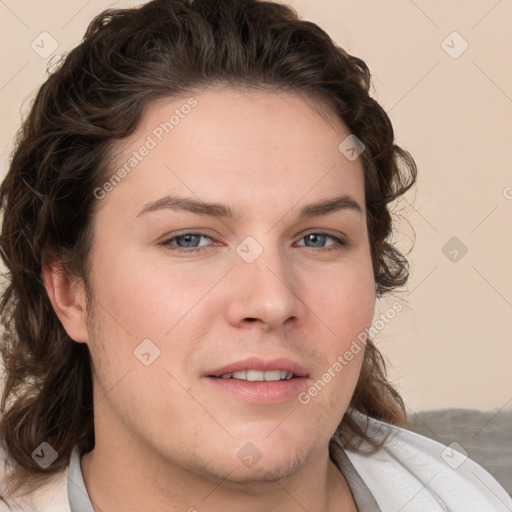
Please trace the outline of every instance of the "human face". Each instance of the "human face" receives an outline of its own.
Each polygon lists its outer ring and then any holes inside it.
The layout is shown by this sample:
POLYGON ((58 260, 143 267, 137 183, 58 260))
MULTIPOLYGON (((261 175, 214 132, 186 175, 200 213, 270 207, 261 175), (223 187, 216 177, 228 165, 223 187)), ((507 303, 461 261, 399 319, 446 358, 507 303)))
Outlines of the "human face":
POLYGON ((148 461, 152 458, 192 473, 242 481, 271 480, 295 473, 316 457, 326 456, 328 443, 347 407, 357 382, 364 351, 360 351, 306 406, 297 399, 325 374, 372 320, 375 301, 375 287, 366 222, 363 169, 359 158, 351 162, 337 148, 350 132, 318 103, 292 94, 228 89, 201 91, 190 98, 161 101, 151 107, 135 134, 116 148, 114 172, 135 157, 130 172, 96 203, 95 232, 90 256, 94 311, 87 340, 95 366, 95 392, 98 397, 95 413, 96 448, 115 451, 130 443, 131 450, 148 461), (209 215, 173 208, 147 208, 148 204, 167 196, 221 204, 233 211, 234 217, 209 215), (262 383, 212 377, 232 372, 236 370, 286 370, 300 376, 287 381, 262 383), (346 196, 345 206, 328 214, 299 215, 306 205, 346 196), (161 127, 178 110, 180 119, 167 134, 161 127))

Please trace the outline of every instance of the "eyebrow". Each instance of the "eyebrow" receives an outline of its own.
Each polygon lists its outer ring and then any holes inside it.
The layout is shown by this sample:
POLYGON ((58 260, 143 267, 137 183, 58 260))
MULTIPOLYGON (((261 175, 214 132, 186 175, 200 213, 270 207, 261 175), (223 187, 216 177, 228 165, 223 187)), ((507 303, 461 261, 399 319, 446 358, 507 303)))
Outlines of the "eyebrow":
MULTIPOLYGON (((229 206, 213 202, 205 202, 196 199, 167 195, 159 199, 146 203, 136 217, 137 218, 149 212, 167 209, 178 211, 186 211, 201 215, 233 219, 240 219, 241 216, 236 214, 229 206)), ((323 200, 303 206, 299 213, 299 218, 305 218, 330 214, 342 210, 348 210, 363 214, 362 208, 357 201, 348 195, 342 196, 323 200)))

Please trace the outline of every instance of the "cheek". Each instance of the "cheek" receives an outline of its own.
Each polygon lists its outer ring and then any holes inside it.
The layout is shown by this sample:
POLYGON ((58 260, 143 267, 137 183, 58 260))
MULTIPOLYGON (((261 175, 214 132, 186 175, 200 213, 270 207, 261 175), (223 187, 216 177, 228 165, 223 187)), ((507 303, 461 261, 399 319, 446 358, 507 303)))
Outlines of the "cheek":
POLYGON ((322 286, 312 286, 308 295, 309 304, 315 312, 308 332, 312 340, 317 339, 318 325, 317 319, 321 321, 323 335, 321 345, 315 342, 315 349, 321 353, 322 364, 314 378, 311 386, 299 400, 313 416, 317 424, 329 424, 334 431, 349 403, 357 383, 365 351, 365 329, 371 326, 374 312, 375 298, 375 283, 372 271, 362 266, 346 266, 315 281, 322 286))
POLYGON ((96 261, 101 262, 94 270, 96 288, 95 297, 108 313, 106 320, 121 336, 128 337, 134 342, 138 339, 151 338, 162 340, 169 338, 169 333, 174 327, 178 328, 182 327, 181 321, 201 298, 211 285, 210 280, 200 279, 197 272, 184 271, 181 267, 171 268, 163 262, 156 262, 135 251, 128 251, 114 260, 111 256, 115 252, 106 243, 101 254, 96 254, 96 261))
POLYGON ((215 276, 172 270, 167 265, 147 264, 140 255, 127 253, 113 262, 98 266, 95 276, 95 296, 97 300, 94 322, 95 330, 91 332, 89 346, 97 371, 98 384, 104 394, 114 387, 117 391, 119 414, 126 417, 134 403, 158 402, 157 397, 173 396, 173 402, 189 404, 189 398, 179 384, 189 389, 188 374, 190 366, 186 363, 193 357, 198 342, 206 337, 216 313, 205 295, 215 282, 215 276))
POLYGON ((353 267, 325 275, 320 286, 311 287, 308 297, 308 303, 313 311, 322 321, 330 335, 328 339, 332 341, 331 346, 339 350, 370 326, 373 318, 375 303, 375 282, 372 272, 362 267, 353 267))

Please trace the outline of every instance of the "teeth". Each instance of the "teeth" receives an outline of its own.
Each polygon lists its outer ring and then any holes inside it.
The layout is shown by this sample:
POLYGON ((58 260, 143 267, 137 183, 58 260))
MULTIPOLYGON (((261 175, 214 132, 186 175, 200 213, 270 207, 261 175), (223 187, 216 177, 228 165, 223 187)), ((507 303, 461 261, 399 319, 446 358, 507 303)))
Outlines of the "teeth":
POLYGON ((280 370, 267 371, 255 370, 249 370, 245 371, 238 371, 236 372, 223 374, 220 378, 224 379, 228 379, 232 378, 234 379, 245 380, 253 382, 273 381, 286 380, 290 380, 293 376, 293 372, 289 372, 280 370))
POLYGON ((278 370, 273 370, 275 371, 268 371, 264 372, 264 377, 265 381, 277 381, 281 379, 281 374, 287 372, 282 372, 278 370))
POLYGON ((247 373, 247 380, 252 382, 257 381, 264 381, 264 373, 263 371, 249 370, 245 373, 247 373))

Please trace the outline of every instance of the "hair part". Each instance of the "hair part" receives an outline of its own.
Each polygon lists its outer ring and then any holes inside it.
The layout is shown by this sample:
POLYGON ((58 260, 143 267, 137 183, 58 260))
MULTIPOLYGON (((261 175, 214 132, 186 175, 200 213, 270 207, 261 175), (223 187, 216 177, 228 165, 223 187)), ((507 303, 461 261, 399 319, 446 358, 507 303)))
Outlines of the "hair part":
MULTIPOLYGON (((0 187, 0 196, 3 215, 0 239, 0 253, 8 269, 7 284, 0 302, 0 320, 4 330, 0 351, 5 367, 5 382, 1 402, 0 443, 13 466, 12 492, 30 477, 37 479, 62 470, 68 465, 73 446, 78 445, 82 453, 94 448, 94 414, 92 398, 92 362, 87 344, 74 342, 67 334, 54 311, 41 278, 43 266, 53 264, 63 273, 83 279, 87 291, 90 277, 89 257, 93 236, 94 215, 99 203, 92 193, 108 177, 114 143, 134 134, 145 112, 156 100, 185 96, 197 91, 220 86, 258 88, 295 93, 323 101, 366 147, 360 156, 364 169, 367 222, 377 298, 407 283, 409 263, 390 241, 392 228, 389 204, 407 191, 416 181, 416 167, 411 155, 395 144, 392 124, 384 110, 369 94, 371 76, 366 63, 337 46, 323 30, 311 22, 300 20, 292 8, 278 3, 254 0, 154 0, 138 8, 104 11, 91 22, 81 43, 70 52, 42 85, 18 135, 9 170, 0 187), (58 458, 45 470, 30 455, 45 440, 58 452, 58 458)), ((348 409, 337 431, 346 447, 356 446, 358 438, 373 442, 352 417, 353 410, 392 424, 403 424, 407 416, 401 396, 387 380, 384 359, 373 343, 368 339, 360 376, 348 409)))

